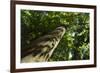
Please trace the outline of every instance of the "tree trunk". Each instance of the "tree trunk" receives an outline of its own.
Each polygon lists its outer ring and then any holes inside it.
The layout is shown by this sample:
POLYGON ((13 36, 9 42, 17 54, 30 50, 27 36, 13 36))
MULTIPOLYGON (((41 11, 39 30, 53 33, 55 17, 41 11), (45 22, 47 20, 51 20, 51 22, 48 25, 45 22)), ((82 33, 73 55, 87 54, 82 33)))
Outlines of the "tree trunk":
POLYGON ((28 49, 24 52, 22 53, 23 57, 21 58, 21 62, 25 63, 28 62, 41 62, 48 61, 48 60, 51 56, 59 43, 65 32, 65 28, 63 27, 57 27, 55 30, 48 34, 42 37, 41 37, 34 41, 32 47, 34 48, 28 49))

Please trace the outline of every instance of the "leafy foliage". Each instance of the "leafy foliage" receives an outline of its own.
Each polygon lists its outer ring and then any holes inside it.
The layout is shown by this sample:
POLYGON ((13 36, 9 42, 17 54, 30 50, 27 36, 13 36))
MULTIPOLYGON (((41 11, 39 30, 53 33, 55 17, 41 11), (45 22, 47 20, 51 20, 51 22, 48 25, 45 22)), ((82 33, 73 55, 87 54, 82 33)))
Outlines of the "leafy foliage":
POLYGON ((24 49, 31 48, 32 41, 33 41, 38 38, 48 33, 49 32, 50 32, 56 28, 56 27, 61 26, 65 26, 66 28, 66 32, 59 44, 55 50, 53 54, 49 60, 50 61, 56 61, 73 60, 82 60, 89 59, 90 56, 89 55, 90 50, 89 45, 89 13, 73 12, 64 12, 48 11, 41 11, 25 10, 21 10, 21 47, 22 51, 24 49))

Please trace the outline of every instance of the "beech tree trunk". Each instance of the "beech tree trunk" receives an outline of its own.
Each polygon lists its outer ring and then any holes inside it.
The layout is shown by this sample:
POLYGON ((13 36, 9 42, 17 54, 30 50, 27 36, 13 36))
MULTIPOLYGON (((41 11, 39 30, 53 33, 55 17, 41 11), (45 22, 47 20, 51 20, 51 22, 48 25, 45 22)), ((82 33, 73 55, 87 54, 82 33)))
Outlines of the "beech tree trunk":
POLYGON ((51 56, 58 45, 65 32, 65 28, 61 26, 62 27, 58 27, 53 31, 46 35, 35 40, 32 45, 32 48, 30 49, 25 50, 22 54, 21 62, 23 63, 27 63, 28 61, 28 63, 33 62, 41 62, 48 61, 48 60, 51 56))

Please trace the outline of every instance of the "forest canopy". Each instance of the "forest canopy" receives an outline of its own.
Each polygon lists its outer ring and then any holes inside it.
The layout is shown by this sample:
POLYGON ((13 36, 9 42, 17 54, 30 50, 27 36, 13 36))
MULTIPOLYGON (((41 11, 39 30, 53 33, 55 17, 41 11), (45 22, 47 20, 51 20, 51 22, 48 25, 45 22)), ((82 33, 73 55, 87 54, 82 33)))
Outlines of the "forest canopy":
POLYGON ((49 32, 50 32, 59 26, 64 26, 66 29, 66 31, 64 35, 59 44, 55 50, 53 54, 49 60, 50 61, 59 61, 76 60, 86 60, 90 58, 89 52, 90 54, 89 41, 89 13, 75 12, 66 12, 60 11, 62 12, 58 11, 43 11, 27 10, 21 10, 21 50, 29 48, 32 48, 31 45, 34 40, 48 33, 49 32))

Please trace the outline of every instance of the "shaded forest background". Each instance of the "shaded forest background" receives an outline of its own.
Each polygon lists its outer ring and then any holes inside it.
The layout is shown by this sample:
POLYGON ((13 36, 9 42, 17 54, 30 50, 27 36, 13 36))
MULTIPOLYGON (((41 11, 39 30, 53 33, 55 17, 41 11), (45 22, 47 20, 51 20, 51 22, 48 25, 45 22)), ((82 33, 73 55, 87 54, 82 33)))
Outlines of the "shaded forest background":
POLYGON ((49 60, 50 61, 58 61, 75 60, 85 60, 89 59, 90 55, 89 57, 90 52, 89 43, 89 13, 73 12, 63 12, 47 11, 41 11, 25 10, 21 10, 21 50, 29 48, 32 48, 31 45, 34 40, 52 31, 59 26, 65 26, 66 30, 65 34, 64 35, 59 44, 55 50, 53 54, 49 60))

